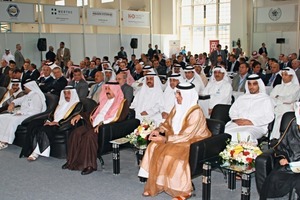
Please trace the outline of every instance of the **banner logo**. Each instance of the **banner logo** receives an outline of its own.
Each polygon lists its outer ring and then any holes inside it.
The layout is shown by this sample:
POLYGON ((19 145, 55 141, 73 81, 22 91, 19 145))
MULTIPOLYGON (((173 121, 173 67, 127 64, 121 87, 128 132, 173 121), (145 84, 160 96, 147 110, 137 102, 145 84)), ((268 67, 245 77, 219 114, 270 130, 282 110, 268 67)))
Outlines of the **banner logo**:
POLYGON ((20 11, 17 5, 15 4, 9 4, 8 8, 7 9, 7 13, 8 13, 10 17, 18 17, 18 16, 20 12, 20 11))

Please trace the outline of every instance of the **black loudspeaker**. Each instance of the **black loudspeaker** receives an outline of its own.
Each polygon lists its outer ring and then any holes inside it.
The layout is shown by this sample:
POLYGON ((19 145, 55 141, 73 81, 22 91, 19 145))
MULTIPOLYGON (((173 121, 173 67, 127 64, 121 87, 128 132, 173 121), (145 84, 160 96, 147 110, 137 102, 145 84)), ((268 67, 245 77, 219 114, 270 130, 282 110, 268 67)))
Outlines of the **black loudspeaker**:
POLYGON ((276 41, 277 44, 281 44, 285 43, 285 38, 277 38, 276 41))
POLYGON ((138 46, 138 39, 136 38, 132 38, 130 44, 130 45, 132 49, 136 49, 138 46))
POLYGON ((38 40, 37 47, 39 51, 46 51, 47 49, 47 43, 46 38, 39 38, 38 40))

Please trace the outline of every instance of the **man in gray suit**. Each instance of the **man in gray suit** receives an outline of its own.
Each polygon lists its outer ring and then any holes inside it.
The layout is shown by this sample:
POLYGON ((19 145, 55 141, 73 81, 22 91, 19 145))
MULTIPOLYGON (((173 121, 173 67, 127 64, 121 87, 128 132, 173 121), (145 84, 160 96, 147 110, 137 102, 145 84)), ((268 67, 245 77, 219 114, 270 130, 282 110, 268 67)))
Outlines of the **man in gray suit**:
POLYGON ((56 59, 58 62, 61 68, 63 69, 64 66, 67 66, 67 62, 70 61, 71 56, 70 51, 68 48, 65 48, 65 44, 66 43, 62 42, 60 43, 60 47, 57 51, 56 55, 56 59))
POLYGON ((298 79, 300 85, 300 61, 296 59, 293 59, 291 64, 293 69, 294 69, 298 79))
POLYGON ((127 101, 129 106, 130 106, 133 98, 133 88, 126 83, 127 77, 127 75, 123 72, 119 73, 116 77, 117 82, 118 82, 121 87, 121 89, 124 95, 124 97, 127 101))
POLYGON ((21 69, 25 61, 25 60, 21 52, 22 47, 21 46, 20 44, 16 44, 16 50, 14 54, 16 65, 17 68, 20 69, 21 69))
POLYGON ((245 92, 245 86, 246 80, 249 75, 248 72, 249 68, 249 64, 247 63, 241 63, 239 67, 239 73, 234 76, 232 81, 232 85, 233 91, 241 92, 245 92))
POLYGON ((95 102, 99 103, 99 96, 102 89, 102 86, 104 82, 104 75, 101 71, 97 71, 95 75, 95 84, 91 86, 90 91, 88 97, 89 98, 93 99, 95 102))
POLYGON ((80 98, 86 98, 88 94, 88 83, 83 79, 83 75, 80 69, 79 70, 78 68, 74 70, 73 77, 74 81, 73 79, 69 84, 69 85, 73 86, 76 90, 79 97, 80 98))
POLYGON ((210 58, 210 60, 213 66, 216 66, 217 64, 217 58, 218 56, 222 56, 222 61, 226 63, 226 56, 224 50, 221 50, 222 47, 219 43, 217 46, 217 49, 211 53, 210 58))

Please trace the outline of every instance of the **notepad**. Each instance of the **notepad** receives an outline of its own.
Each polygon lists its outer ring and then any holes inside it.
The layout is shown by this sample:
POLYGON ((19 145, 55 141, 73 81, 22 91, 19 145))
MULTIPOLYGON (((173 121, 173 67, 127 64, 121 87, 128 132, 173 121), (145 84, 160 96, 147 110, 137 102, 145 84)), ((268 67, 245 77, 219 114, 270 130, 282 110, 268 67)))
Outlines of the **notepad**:
POLYGON ((300 173, 300 161, 296 161, 298 162, 293 162, 289 163, 290 169, 295 173, 300 173))

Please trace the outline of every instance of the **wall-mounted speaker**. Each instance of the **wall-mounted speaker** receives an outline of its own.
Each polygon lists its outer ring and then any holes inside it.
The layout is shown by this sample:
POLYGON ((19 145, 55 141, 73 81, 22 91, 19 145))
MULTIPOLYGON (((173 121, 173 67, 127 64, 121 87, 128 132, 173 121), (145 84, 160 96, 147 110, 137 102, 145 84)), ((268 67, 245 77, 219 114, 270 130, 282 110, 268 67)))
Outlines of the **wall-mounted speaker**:
POLYGON ((39 38, 38 40, 37 47, 39 51, 46 51, 47 49, 47 42, 46 38, 39 38))
POLYGON ((137 49, 138 45, 138 39, 136 38, 132 38, 130 44, 131 48, 133 49, 137 49))

